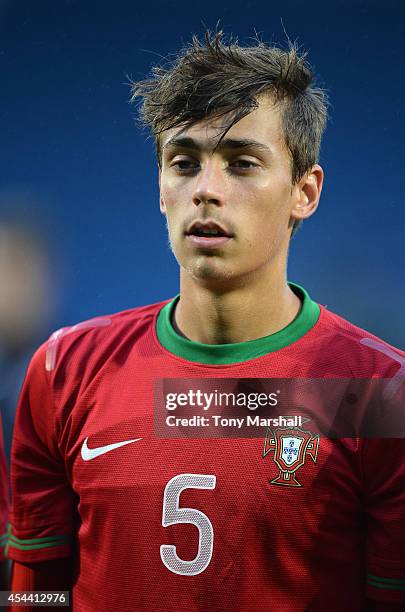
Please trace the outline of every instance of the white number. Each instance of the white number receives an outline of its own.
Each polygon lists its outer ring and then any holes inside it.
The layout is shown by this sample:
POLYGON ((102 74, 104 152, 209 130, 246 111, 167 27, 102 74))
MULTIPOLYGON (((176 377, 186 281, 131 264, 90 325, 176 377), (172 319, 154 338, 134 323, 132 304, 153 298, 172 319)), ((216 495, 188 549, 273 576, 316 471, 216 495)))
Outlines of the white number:
POLYGON ((179 508, 180 493, 187 488, 206 489, 214 489, 216 484, 216 476, 199 474, 181 474, 172 478, 166 485, 163 498, 163 508, 162 523, 164 527, 175 524, 184 523, 195 525, 199 531, 199 541, 197 557, 190 561, 186 561, 178 557, 175 545, 160 545, 160 556, 165 566, 171 571, 176 574, 193 576, 203 572, 209 564, 212 558, 214 534, 212 525, 208 517, 200 511, 192 508, 179 508))

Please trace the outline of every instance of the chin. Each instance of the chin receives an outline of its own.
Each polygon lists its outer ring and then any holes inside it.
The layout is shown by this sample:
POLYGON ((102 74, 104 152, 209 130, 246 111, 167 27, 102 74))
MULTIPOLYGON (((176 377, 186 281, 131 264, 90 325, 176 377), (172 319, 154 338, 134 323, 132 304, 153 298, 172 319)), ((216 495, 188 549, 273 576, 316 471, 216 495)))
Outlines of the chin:
POLYGON ((192 264, 188 263, 184 268, 185 273, 201 286, 205 287, 217 293, 221 293, 239 287, 244 284, 244 274, 236 274, 234 270, 230 269, 229 266, 224 266, 222 262, 216 262, 205 259, 205 261, 193 262, 192 264))

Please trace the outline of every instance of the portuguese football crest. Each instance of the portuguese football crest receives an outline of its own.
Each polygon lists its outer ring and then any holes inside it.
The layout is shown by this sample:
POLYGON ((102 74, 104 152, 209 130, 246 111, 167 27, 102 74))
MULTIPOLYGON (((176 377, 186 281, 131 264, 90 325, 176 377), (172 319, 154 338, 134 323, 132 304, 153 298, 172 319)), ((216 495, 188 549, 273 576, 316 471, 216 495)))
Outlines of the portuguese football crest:
POLYGON ((268 428, 265 436, 263 452, 263 458, 267 456, 270 452, 274 453, 273 459, 279 469, 279 473, 277 477, 269 482, 273 484, 298 487, 302 486, 297 479, 296 474, 297 470, 303 466, 308 456, 315 464, 317 459, 319 443, 319 434, 314 435, 309 431, 298 428, 279 428, 274 431, 268 428))

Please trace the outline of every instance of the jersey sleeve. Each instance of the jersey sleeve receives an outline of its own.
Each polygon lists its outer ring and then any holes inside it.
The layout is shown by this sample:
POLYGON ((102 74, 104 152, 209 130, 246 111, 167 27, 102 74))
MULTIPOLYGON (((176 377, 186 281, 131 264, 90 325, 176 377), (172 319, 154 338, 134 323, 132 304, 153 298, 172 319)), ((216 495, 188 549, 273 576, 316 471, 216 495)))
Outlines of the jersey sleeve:
POLYGON ((1 415, 0 413, 0 562, 4 560, 7 541, 7 530, 8 508, 9 503, 8 498, 8 476, 7 465, 4 451, 1 415))
POLYGON ((405 602, 405 438, 387 439, 369 439, 363 441, 363 465, 366 487, 367 533, 367 597, 373 600, 392 602, 405 602))
POLYGON ((77 501, 67 477, 63 457, 60 451, 56 433, 55 420, 56 410, 53 399, 51 381, 51 374, 46 367, 47 344, 44 344, 35 354, 30 364, 21 392, 17 408, 11 455, 11 492, 12 496, 11 519, 11 529, 9 534, 8 555, 11 559, 24 563, 42 561, 69 556, 72 550, 77 501))

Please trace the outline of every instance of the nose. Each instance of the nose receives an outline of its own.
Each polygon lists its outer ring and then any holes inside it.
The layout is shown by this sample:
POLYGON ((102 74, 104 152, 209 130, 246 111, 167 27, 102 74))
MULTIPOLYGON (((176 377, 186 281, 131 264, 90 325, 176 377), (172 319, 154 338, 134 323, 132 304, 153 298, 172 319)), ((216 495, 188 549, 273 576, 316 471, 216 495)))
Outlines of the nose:
POLYGON ((202 167, 197 176, 192 198, 194 204, 198 206, 201 204, 213 204, 217 206, 222 206, 225 201, 225 186, 226 181, 219 161, 210 160, 202 167))

